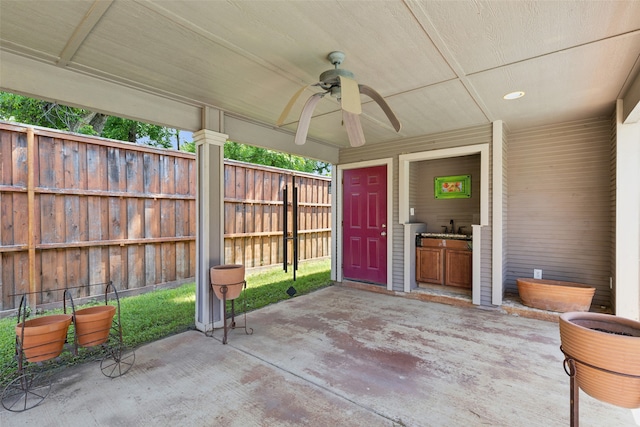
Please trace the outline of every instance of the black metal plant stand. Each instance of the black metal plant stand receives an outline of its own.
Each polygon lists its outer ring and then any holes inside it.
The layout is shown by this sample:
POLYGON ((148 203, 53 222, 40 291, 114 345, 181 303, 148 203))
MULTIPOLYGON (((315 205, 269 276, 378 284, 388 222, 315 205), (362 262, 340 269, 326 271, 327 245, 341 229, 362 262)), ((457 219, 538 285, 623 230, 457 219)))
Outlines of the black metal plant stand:
MULTIPOLYGON (((16 378, 9 383, 4 389, 1 396, 1 403, 4 408, 13 412, 21 412, 32 408, 40 404, 48 396, 51 386, 53 373, 62 366, 54 360, 58 358, 57 352, 45 355, 46 359, 30 362, 25 355, 24 338, 24 330, 29 311, 26 301, 28 293, 23 293, 18 312, 17 323, 22 325, 21 331, 16 333, 15 355, 17 362, 16 378)), ((115 287, 110 282, 105 284, 105 306, 109 302, 110 293, 117 302, 117 310, 108 333, 106 340, 99 345, 104 355, 100 363, 101 372, 106 376, 113 378, 123 375, 130 369, 135 360, 135 354, 133 350, 127 350, 123 343, 120 313, 120 301, 115 287)), ((67 311, 67 302, 69 302, 74 327, 73 342, 69 342, 67 333, 67 339, 64 344, 74 356, 78 356, 78 348, 84 346, 79 344, 76 323, 76 310, 70 290, 75 289, 86 288, 87 286, 74 287, 54 290, 64 292, 63 306, 65 315, 67 311)), ((46 342, 40 345, 45 346, 51 343, 46 342)), ((29 347, 30 351, 36 347, 29 347)))
POLYGON ((579 387, 577 383, 576 376, 576 371, 575 360, 569 356, 565 354, 565 358, 563 362, 563 366, 565 371, 570 378, 570 427, 579 427, 579 387))
MULTIPOLYGON (((222 343, 227 345, 228 337, 228 331, 231 329, 242 328, 248 336, 249 335, 253 334, 253 329, 247 327, 246 314, 247 309, 246 300, 246 281, 244 281, 229 285, 212 283, 211 286, 217 288, 222 296, 223 314, 222 312, 223 322, 223 338, 222 343), (227 299, 226 296, 228 294, 229 286, 239 285, 242 282, 242 289, 240 297, 241 298, 242 310, 244 325, 237 325, 235 319, 235 298, 230 300, 231 302, 231 310, 230 315, 231 321, 229 324, 227 318, 228 318, 226 306, 227 299)), ((209 331, 205 334, 212 337, 215 328, 213 328, 209 331)), ((211 301, 211 309, 213 313, 213 298, 211 301)))
POLYGON ((640 378, 639 376, 631 375, 612 371, 583 362, 566 353, 561 345, 560 349, 564 355, 563 367, 566 373, 570 378, 570 427, 579 427, 579 387, 576 376, 576 364, 579 363, 590 368, 603 372, 609 375, 614 375, 629 378, 640 378))

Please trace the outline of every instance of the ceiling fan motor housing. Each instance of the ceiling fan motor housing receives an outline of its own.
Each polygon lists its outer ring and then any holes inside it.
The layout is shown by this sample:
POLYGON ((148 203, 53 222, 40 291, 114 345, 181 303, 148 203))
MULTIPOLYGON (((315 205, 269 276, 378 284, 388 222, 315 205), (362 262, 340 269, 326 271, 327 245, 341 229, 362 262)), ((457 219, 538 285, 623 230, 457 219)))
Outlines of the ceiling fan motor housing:
POLYGON ((348 70, 336 68, 336 69, 327 70, 320 75, 319 80, 322 85, 323 89, 327 90, 334 86, 340 85, 339 76, 340 76, 352 79, 356 79, 355 78, 354 74, 348 70))

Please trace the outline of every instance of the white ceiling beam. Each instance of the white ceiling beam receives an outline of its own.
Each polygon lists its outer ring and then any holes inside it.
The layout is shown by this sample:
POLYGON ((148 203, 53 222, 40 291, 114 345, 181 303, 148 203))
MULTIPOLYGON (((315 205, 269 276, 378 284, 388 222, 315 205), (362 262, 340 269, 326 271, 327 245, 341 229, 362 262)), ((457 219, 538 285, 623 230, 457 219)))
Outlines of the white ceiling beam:
POLYGON ((87 12, 64 47, 56 64, 61 67, 65 67, 73 57, 84 41, 111 5, 114 0, 96 0, 87 12))
POLYGON ((304 157, 315 159, 337 165, 339 157, 339 152, 338 148, 312 140, 308 138, 304 145, 296 145, 294 142, 294 134, 288 131, 278 128, 253 122, 247 119, 236 117, 232 115, 225 114, 224 119, 224 133, 229 135, 229 139, 235 142, 252 145, 283 152, 290 153, 304 157))
POLYGON ((285 152, 336 164, 338 160, 338 149, 311 139, 303 146, 295 146, 292 132, 228 114, 209 106, 192 105, 107 81, 0 50, 0 90, 15 93, 99 112, 106 114, 188 131, 196 131, 203 128, 226 133, 234 141, 285 152))
POLYGON ((88 109, 102 113, 189 131, 199 130, 201 126, 201 107, 188 104, 72 71, 10 53, 5 51, 0 51, 0 88, 5 91, 22 94, 26 96, 52 101, 71 106, 88 109))
POLYGON ((431 20, 428 14, 424 8, 424 4, 420 1, 416 0, 405 0, 405 3, 412 12, 415 18, 425 33, 433 43, 442 57, 450 67, 482 113, 490 123, 498 119, 492 115, 489 109, 480 96, 473 85, 466 76, 464 70, 431 20))

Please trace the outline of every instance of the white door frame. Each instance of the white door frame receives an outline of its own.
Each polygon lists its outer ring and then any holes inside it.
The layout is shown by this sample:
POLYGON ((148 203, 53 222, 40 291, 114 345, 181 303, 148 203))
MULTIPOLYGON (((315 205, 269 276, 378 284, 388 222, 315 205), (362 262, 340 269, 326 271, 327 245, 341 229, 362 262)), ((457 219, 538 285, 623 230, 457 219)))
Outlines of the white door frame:
MULTIPOLYGON (((409 222, 409 171, 411 162, 479 154, 481 158, 480 201, 480 227, 489 225, 489 143, 480 144, 406 154, 399 155, 399 222, 403 225, 409 222)), ((474 225, 472 241, 474 249, 472 283, 472 303, 477 305, 481 304, 481 249, 480 233, 475 231, 478 225, 474 225)), ((405 258, 404 263, 405 269, 410 268, 410 260, 405 258)), ((404 287, 406 291, 410 291, 410 284, 405 282, 404 287)))
POLYGON ((343 174, 345 170, 356 169, 385 165, 387 166, 387 281, 386 285, 388 290, 393 290, 393 282, 392 284, 393 273, 393 213, 393 158, 379 159, 346 164, 337 165, 336 193, 334 222, 333 227, 336 232, 336 281, 343 282, 343 228, 342 230, 343 218, 342 210, 343 204, 343 174))

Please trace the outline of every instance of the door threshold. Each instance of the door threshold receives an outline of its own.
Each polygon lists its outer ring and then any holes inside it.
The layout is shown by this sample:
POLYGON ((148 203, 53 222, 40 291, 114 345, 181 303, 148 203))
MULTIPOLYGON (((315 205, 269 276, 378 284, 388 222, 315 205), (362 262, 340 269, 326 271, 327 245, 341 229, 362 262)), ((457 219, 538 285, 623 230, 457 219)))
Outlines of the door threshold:
POLYGON ((417 300, 441 303, 458 306, 469 307, 473 306, 471 289, 458 288, 449 286, 437 285, 420 283, 417 288, 412 288, 410 293, 406 295, 417 300))
POLYGON ((368 282, 362 282, 345 279, 344 278, 342 282, 335 282, 336 284, 341 286, 373 292, 386 294, 391 295, 397 295, 397 292, 387 290, 386 285, 376 284, 368 282))

